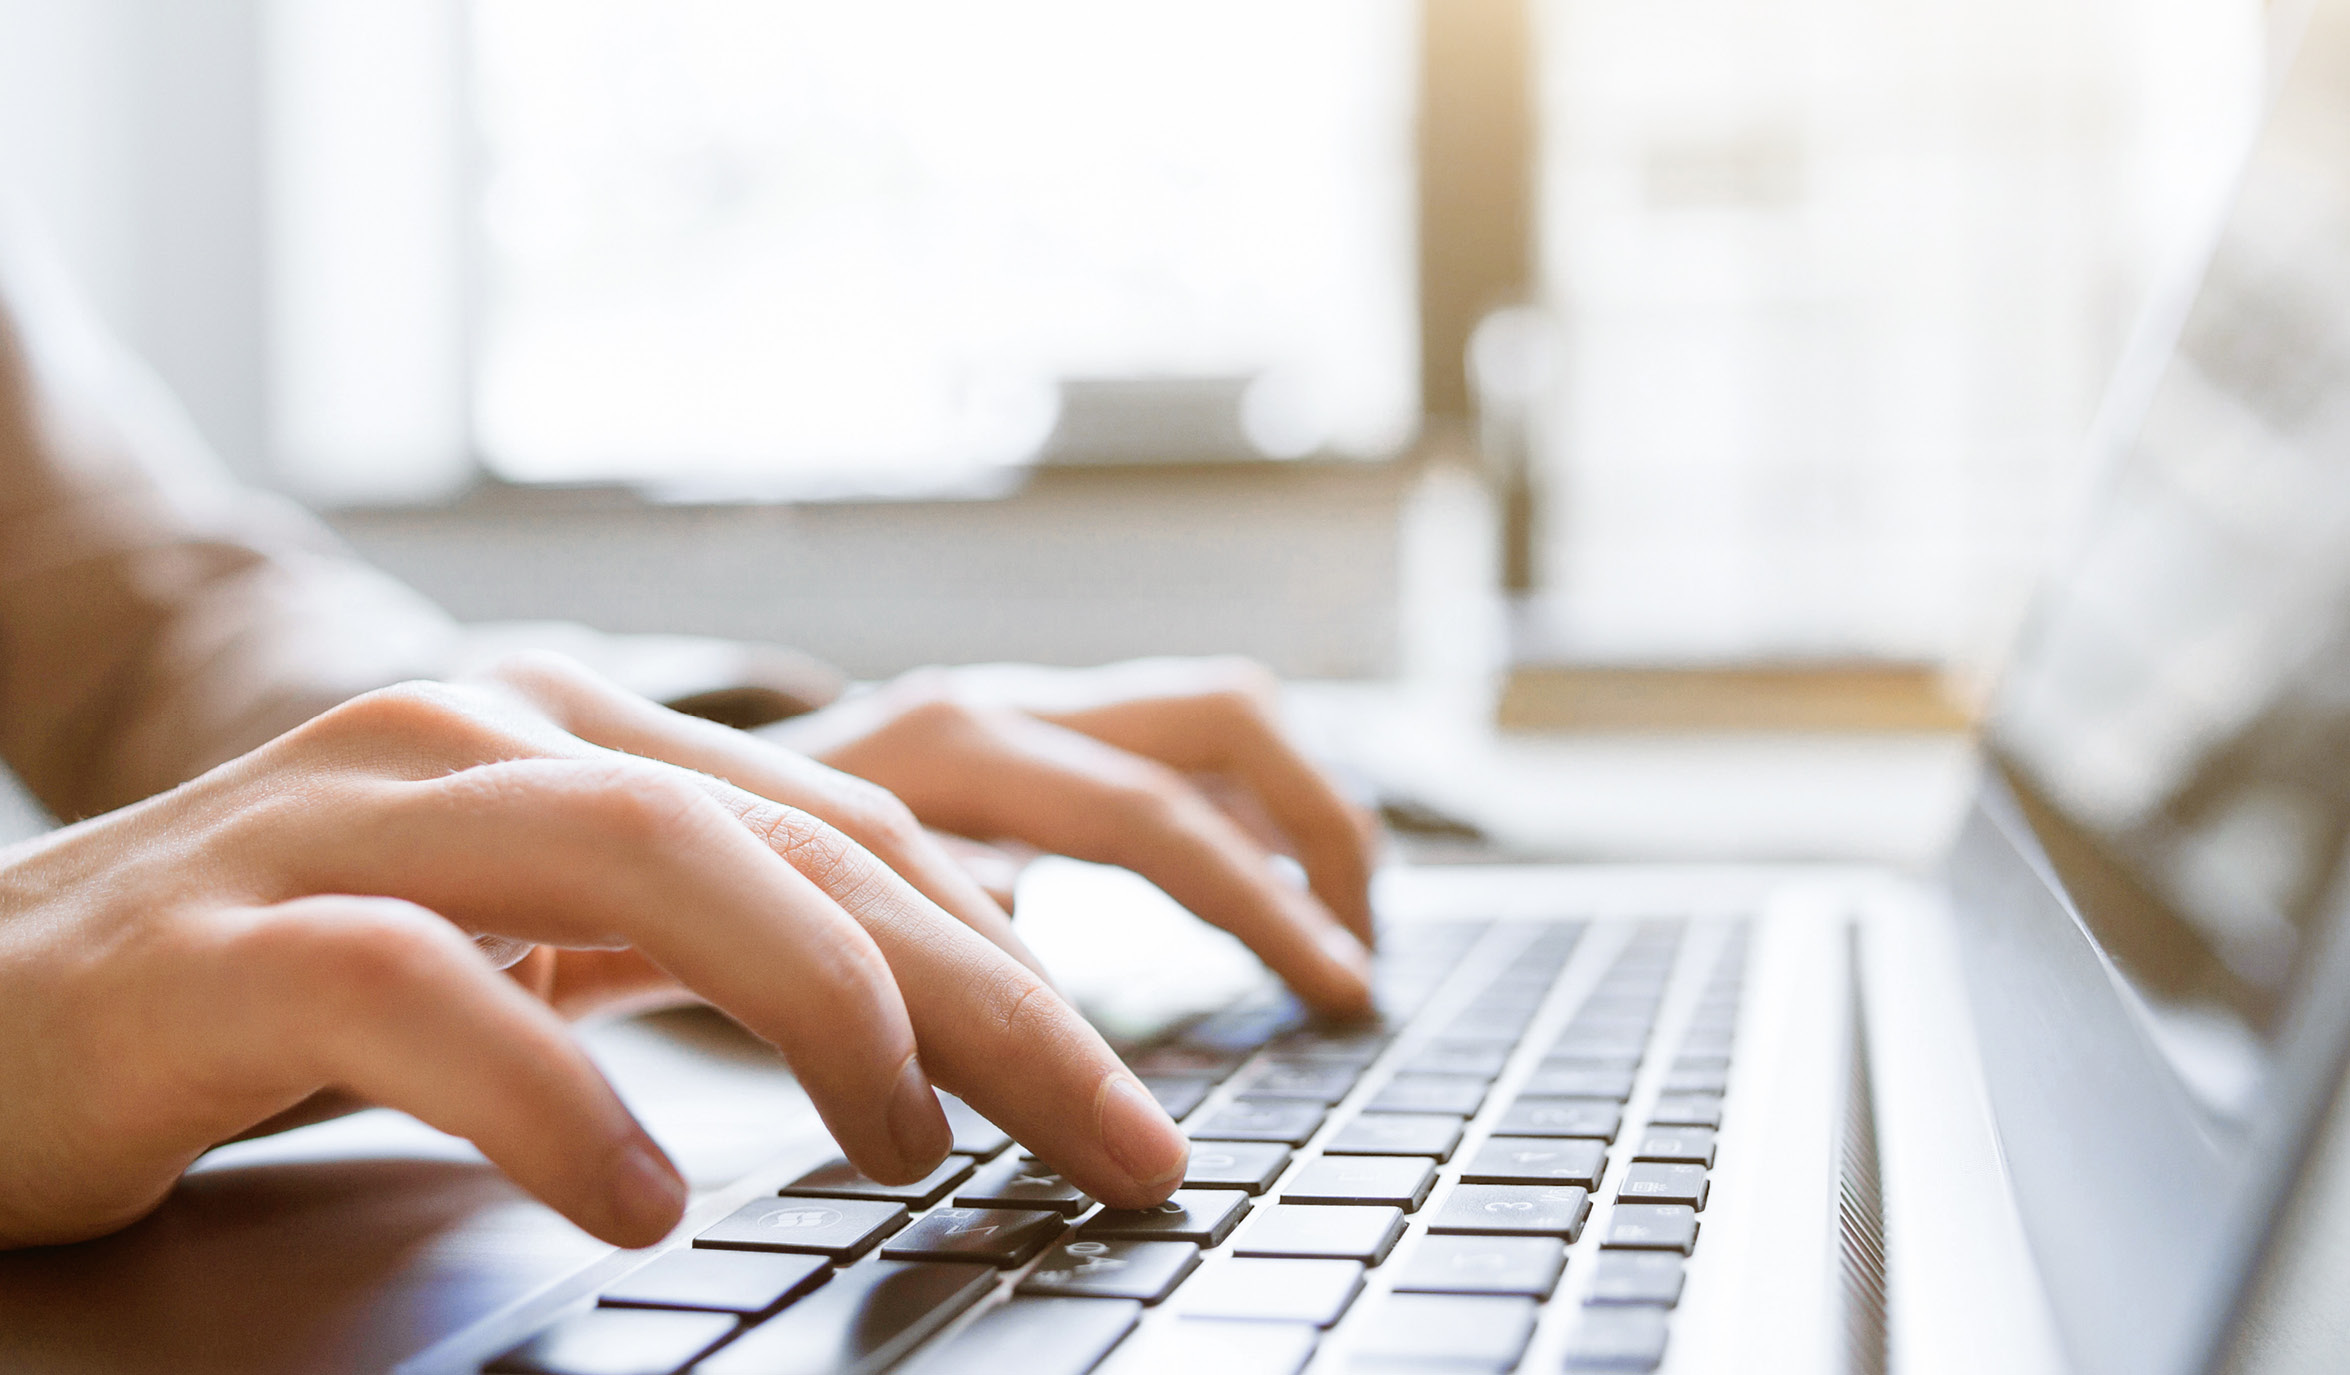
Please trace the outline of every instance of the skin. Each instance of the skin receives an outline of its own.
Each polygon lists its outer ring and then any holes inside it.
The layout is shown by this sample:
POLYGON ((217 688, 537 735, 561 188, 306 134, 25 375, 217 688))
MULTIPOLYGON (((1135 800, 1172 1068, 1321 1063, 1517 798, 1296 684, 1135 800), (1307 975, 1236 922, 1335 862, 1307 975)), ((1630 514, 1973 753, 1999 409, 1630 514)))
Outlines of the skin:
POLYGON ((408 684, 362 696, 174 790, 0 853, 0 1245, 48 1244, 106 1234, 151 1211, 196 1156, 217 1143, 356 1101, 389 1105, 472 1141, 516 1182, 604 1241, 649 1245, 682 1216, 684 1184, 568 1033, 564 1015, 685 995, 707 999, 782 1051, 850 1160, 877 1180, 908 1182, 933 1168, 951 1144, 932 1086, 959 1093, 1093 1195, 1120 1207, 1157 1203, 1181 1180, 1185 1141, 1095 1032, 1055 992, 986 888, 925 827, 1130 865, 1250 943, 1316 1007, 1339 1016, 1366 1010, 1370 830, 1273 728, 1271 683, 1259 669, 1223 661, 1147 663, 1085 673, 984 669, 921 674, 754 736, 668 712, 557 658, 533 655, 468 685, 408 684), (1296 853, 1312 891, 1284 883, 1269 860, 1278 848, 1296 853))

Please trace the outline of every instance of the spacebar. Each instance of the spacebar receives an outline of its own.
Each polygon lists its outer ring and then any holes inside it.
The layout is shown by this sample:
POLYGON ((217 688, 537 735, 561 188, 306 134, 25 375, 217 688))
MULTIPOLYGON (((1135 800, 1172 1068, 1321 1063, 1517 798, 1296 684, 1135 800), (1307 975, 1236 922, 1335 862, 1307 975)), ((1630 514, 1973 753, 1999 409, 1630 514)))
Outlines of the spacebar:
POLYGON ((745 1334, 693 1368, 697 1375, 866 1375, 886 1368, 991 1289, 998 1274, 993 1267, 975 1264, 876 1261, 849 1266, 808 1297, 745 1334))

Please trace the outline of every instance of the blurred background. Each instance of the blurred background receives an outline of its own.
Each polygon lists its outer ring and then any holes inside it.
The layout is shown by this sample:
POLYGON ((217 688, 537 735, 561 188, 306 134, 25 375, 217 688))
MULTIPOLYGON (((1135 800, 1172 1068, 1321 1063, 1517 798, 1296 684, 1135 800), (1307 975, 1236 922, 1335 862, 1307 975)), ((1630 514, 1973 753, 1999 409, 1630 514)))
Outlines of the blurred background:
POLYGON ((612 629, 699 631, 796 643, 866 676, 940 660, 1242 650, 1307 677, 1374 680, 1422 670, 1488 675, 1516 640, 1569 663, 1870 662, 1968 670, 1992 661, 2017 617, 2112 367, 2141 311, 2208 232, 2273 65, 2260 0, 1003 0, 0 0, 0 182, 34 213, 110 322, 163 373, 238 472, 319 505, 360 548, 468 618, 569 617, 612 629))

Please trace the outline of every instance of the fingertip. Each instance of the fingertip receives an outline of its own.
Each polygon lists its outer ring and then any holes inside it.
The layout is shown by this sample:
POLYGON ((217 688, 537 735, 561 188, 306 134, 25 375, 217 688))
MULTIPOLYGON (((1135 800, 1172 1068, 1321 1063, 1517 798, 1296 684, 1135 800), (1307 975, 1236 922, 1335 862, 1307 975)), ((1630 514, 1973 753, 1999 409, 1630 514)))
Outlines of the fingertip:
POLYGON ((1103 1150, 1126 1174, 1133 1200, 1125 1206, 1149 1206, 1165 1200, 1180 1183, 1188 1167, 1188 1141, 1152 1096, 1126 1072, 1119 1071, 1106 1075, 1097 1096, 1097 1129, 1103 1150))
POLYGON ((930 1173, 952 1149, 952 1130, 939 1100, 917 1057, 909 1055, 901 1067, 887 1111, 889 1134, 899 1157, 899 1177, 886 1179, 869 1169, 868 1173, 887 1184, 912 1183, 930 1173))
POLYGON ((689 1190, 665 1155, 651 1141, 640 1139, 622 1150, 609 1179, 603 1225, 588 1228, 602 1239, 629 1249, 659 1242, 683 1217, 689 1190))

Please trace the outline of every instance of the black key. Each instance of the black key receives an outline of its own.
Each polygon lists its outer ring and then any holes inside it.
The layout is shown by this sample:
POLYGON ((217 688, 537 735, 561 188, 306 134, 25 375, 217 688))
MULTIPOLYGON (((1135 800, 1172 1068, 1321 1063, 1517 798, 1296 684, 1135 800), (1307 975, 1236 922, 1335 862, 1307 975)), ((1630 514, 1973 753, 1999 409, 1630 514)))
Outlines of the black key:
POLYGON ((1553 1291, 1565 1265, 1564 1243, 1554 1237, 1431 1235, 1421 1239, 1400 1265, 1401 1275, 1395 1286, 1398 1291, 1482 1294, 1514 1294, 1546 1300, 1553 1291))
POLYGON ((1311 1160, 1282 1188, 1282 1202, 1294 1204, 1335 1205, 1384 1205, 1408 1212, 1417 1210, 1427 1198, 1435 1180, 1435 1161, 1422 1157, 1353 1156, 1341 1157, 1325 1156, 1311 1160))
POLYGON ((1693 1249, 1699 1225, 1693 1208, 1685 1205, 1619 1203, 1611 1211, 1603 1244, 1607 1248, 1673 1251, 1686 1255, 1693 1249))
POLYGON ((868 1375, 886 1369, 994 1288, 997 1271, 986 1265, 879 1261, 849 1266, 813 1294, 756 1327, 695 1368, 695 1375, 868 1375))
POLYGON ((1391 1040, 1390 1034, 1380 1028, 1315 1028, 1293 1032, 1277 1041, 1270 1050, 1277 1059, 1292 1061, 1314 1061, 1363 1067, 1375 1060, 1391 1040))
POLYGON ((1643 1133, 1633 1159, 1640 1161, 1662 1161, 1710 1167, 1714 1163, 1716 1151, 1716 1132, 1700 1127, 1652 1126, 1643 1133))
POLYGON ((1633 1085, 1634 1074, 1630 1071, 1586 1063, 1546 1060, 1527 1080, 1521 1091, 1530 1096, 1576 1097, 1610 1099, 1621 1102, 1629 1098, 1633 1085))
POLYGON ((1532 1300, 1518 1297, 1416 1294, 1394 1294, 1371 1313, 1358 1330, 1356 1350, 1377 1362, 1402 1364, 1433 1363, 1469 1370, 1508 1370, 1516 1365, 1532 1335, 1537 1307, 1532 1300))
POLYGON ((1363 1111, 1378 1113, 1411 1112, 1430 1112, 1473 1116, 1483 1104, 1489 1082, 1480 1077, 1399 1075, 1386 1084, 1366 1105, 1363 1111))
POLYGON ((1599 1307, 1586 1310, 1568 1338, 1565 1356, 1566 1370, 1649 1371, 1661 1363, 1667 1336, 1666 1312, 1654 1307, 1599 1307))
POLYGON ((1431 1074, 1479 1076, 1489 1080, 1499 1075, 1510 1054, 1511 1047, 1478 1042, 1450 1042, 1439 1041, 1430 1044, 1405 1061, 1400 1067, 1403 1072, 1431 1074))
POLYGON ((1161 1325, 1135 1338, 1104 1368, 1108 1375, 1166 1375, 1170 1372, 1212 1372, 1216 1375, 1299 1375, 1311 1357, 1321 1333, 1314 1325, 1296 1322, 1228 1321, 1193 1318, 1161 1325))
POLYGON ((1727 1067, 1698 1066, 1694 1067, 1676 1064, 1668 1073, 1662 1086, 1662 1092, 1673 1094, 1695 1093, 1722 1094, 1727 1090, 1727 1067))
POLYGON ((1323 1146, 1326 1155, 1415 1155, 1447 1161, 1459 1143, 1466 1125, 1463 1118, 1447 1114, 1364 1114, 1340 1127, 1323 1146))
POLYGON ((1657 1162, 1637 1162, 1630 1165, 1618 1188, 1618 1198, 1632 1202, 1685 1204, 1698 1211, 1703 1211, 1709 1187, 1706 1168, 1700 1165, 1657 1162))
POLYGON ((1277 1142, 1299 1147, 1319 1129, 1328 1112, 1323 1104, 1312 1101, 1241 1098, 1228 1103, 1188 1129, 1191 1136, 1199 1140, 1232 1140, 1277 1142))
POLYGON ((1521 1097, 1506 1110, 1493 1130, 1498 1134, 1532 1137, 1582 1137, 1612 1142, 1621 1124, 1620 1105, 1608 1100, 1561 1098, 1521 1097))
POLYGON ((1355 1260, 1371 1266, 1381 1263, 1404 1233, 1404 1213, 1393 1207, 1353 1205, 1305 1206, 1278 1204, 1258 1210, 1254 1219, 1234 1244, 1233 1255, 1252 1257, 1355 1260))
POLYGON ((1019 1298, 998 1306, 903 1368, 907 1375, 1086 1375, 1139 1323, 1140 1303, 1068 1298, 1019 1298))
POLYGON ((1200 1248, 1188 1242, 1108 1240, 1080 1238, 1065 1242, 1049 1253, 1017 1287, 1020 1294, 1073 1297, 1129 1299, 1152 1305, 1162 1300, 1199 1265, 1200 1248))
POLYGON ((738 1320, 730 1313, 673 1311, 653 1309, 597 1308, 562 1320, 491 1360, 483 1370, 518 1375, 671 1375, 735 1332, 738 1320))
POLYGON ((993 1162, 955 1194, 955 1204, 964 1207, 999 1207, 1053 1210, 1071 1217, 1083 1212, 1094 1202, 1047 1165, 1024 1155, 1006 1157, 993 1162))
POLYGON ((1278 1143, 1258 1143, 1210 1141, 1193 1143, 1183 1182, 1183 1188, 1239 1188, 1250 1194, 1261 1194, 1290 1163, 1291 1151, 1278 1143))
POLYGON ((712 1310, 740 1314, 762 1314, 779 1307, 830 1278, 828 1260, 814 1255, 681 1248, 669 1251, 607 1287, 598 1298, 602 1306, 712 1310))
POLYGON ((1204 1267, 1182 1288, 1174 1302, 1181 1312, 1197 1317, 1301 1322, 1324 1328, 1336 1323, 1364 1286, 1364 1266, 1349 1260, 1228 1258, 1204 1267))
POLYGON ((1170 1117, 1179 1120, 1198 1107, 1213 1088, 1212 1082, 1193 1077, 1163 1076, 1141 1077, 1142 1084, 1170 1117))
POLYGON ((1214 1083, 1227 1077, 1245 1061, 1247 1055, 1190 1046, 1166 1045, 1143 1052, 1131 1061, 1130 1067, 1141 1077, 1199 1078, 1214 1083))
POLYGON ((1578 1238, 1591 1209, 1587 1190, 1579 1187, 1463 1184, 1455 1186, 1429 1226, 1429 1231, 1442 1234, 1528 1235, 1555 1237, 1571 1243, 1578 1238))
POLYGON ((1336 1103, 1351 1090, 1361 1070, 1352 1065, 1308 1062, 1288 1063, 1274 1062, 1263 1067, 1245 1082, 1241 1092, 1251 1098, 1296 1099, 1325 1105, 1336 1103))
POLYGON ((1062 1234, 1068 1223, 1059 1211, 947 1207, 923 1215, 889 1240, 880 1251, 885 1260, 977 1261, 1008 1269, 1025 1263, 1062 1234))
POLYGON ((1587 1139, 1498 1137, 1489 1138, 1462 1174, 1463 1182, 1478 1183, 1576 1185, 1588 1189, 1595 1188, 1605 1166, 1605 1144, 1587 1139))
POLYGON ((990 1160, 1010 1144, 1011 1137, 959 1098, 942 1092, 939 1097, 952 1132, 952 1152, 990 1160))
POLYGON ((1105 1209, 1085 1221, 1080 1230, 1087 1239, 1184 1240, 1202 1246, 1214 1246, 1226 1238, 1250 1209, 1247 1195, 1235 1191, 1178 1189, 1169 1199, 1153 1208, 1140 1210, 1105 1209))
POLYGON ((1650 1112, 1651 1122, 1662 1125, 1695 1126, 1719 1129, 1722 1116, 1722 1096, 1714 1094, 1661 1094, 1650 1112))
POLYGON ((1684 1284, 1684 1258, 1669 1252, 1623 1251, 1602 1251, 1597 1258, 1591 1286, 1585 1303, 1596 1305, 1648 1304, 1670 1307, 1678 1303, 1684 1284))
POLYGON ((906 1185, 887 1185, 869 1179, 847 1162, 839 1159, 805 1174, 778 1192, 783 1196, 841 1198, 899 1202, 916 1209, 931 1206, 972 1173, 973 1161, 965 1156, 950 1155, 922 1179, 906 1185))
POLYGON ((767 1198, 748 1203, 695 1237, 694 1246, 705 1248, 793 1252, 825 1255, 840 1263, 856 1258, 905 1224, 909 1213, 903 1205, 876 1201, 767 1198))

